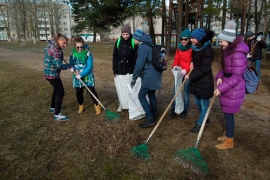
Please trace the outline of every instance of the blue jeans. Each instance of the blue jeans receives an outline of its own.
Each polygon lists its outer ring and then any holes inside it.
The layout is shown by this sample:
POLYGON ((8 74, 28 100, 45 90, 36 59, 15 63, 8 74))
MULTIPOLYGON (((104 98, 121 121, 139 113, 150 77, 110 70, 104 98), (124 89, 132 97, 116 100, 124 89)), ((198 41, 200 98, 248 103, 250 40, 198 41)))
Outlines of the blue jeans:
POLYGON ((234 114, 232 113, 224 113, 225 118, 226 122, 226 137, 231 138, 235 137, 234 136, 235 123, 234 118, 234 114))
MULTIPOLYGON (((187 79, 184 85, 184 111, 188 111, 189 107, 190 97, 190 89, 191 81, 188 79, 187 79)), ((173 101, 172 106, 172 110, 170 110, 174 112, 175 108, 175 101, 173 101)), ((174 88, 172 97, 174 97, 175 93, 175 86, 174 88)))
POLYGON ((139 100, 145 112, 146 118, 146 120, 153 120, 157 115, 157 106, 155 94, 155 90, 151 90, 147 88, 143 87, 141 87, 141 88, 138 95, 139 100), (146 95, 148 95, 150 104, 148 102, 146 98, 146 95))
POLYGON ((200 113, 199 119, 197 120, 197 124, 199 125, 203 125, 202 124, 207 111, 209 104, 209 99, 199 98, 201 97, 195 96, 195 101, 199 109, 200 113))
POLYGON ((258 74, 258 78, 260 79, 260 68, 261 60, 259 59, 257 60, 248 60, 249 63, 250 61, 250 65, 248 66, 252 66, 253 62, 255 63, 255 68, 258 74))

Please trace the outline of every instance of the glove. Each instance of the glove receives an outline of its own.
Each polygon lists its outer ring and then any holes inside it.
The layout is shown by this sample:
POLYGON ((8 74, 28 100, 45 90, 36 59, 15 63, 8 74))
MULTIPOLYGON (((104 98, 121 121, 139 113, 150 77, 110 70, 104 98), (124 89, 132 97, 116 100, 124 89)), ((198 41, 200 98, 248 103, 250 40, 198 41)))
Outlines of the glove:
POLYGON ((261 37, 259 35, 256 40, 259 41, 261 41, 261 37))
POLYGON ((132 80, 130 84, 131 88, 133 88, 135 86, 136 80, 132 80))
POLYGON ((251 58, 253 56, 251 54, 247 54, 247 58, 251 58))
POLYGON ((81 76, 80 75, 76 75, 77 80, 78 79, 81 79, 81 76))
POLYGON ((179 70, 180 69, 179 66, 174 66, 172 70, 175 71, 175 70, 179 70))
POLYGON ((184 69, 182 69, 181 72, 182 75, 184 75, 188 72, 184 69))
POLYGON ((74 68, 70 68, 70 72, 73 73, 74 73, 74 68))

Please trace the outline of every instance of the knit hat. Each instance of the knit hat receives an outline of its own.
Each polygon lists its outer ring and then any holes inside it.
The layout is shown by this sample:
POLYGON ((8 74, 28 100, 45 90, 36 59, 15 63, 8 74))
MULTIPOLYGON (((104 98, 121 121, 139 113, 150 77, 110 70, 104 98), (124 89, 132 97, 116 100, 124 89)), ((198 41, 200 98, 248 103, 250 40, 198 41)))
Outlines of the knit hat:
POLYGON ((145 35, 144 31, 140 29, 137 29, 133 34, 133 38, 139 41, 140 41, 140 38, 144 35, 145 35))
POLYGON ((123 25, 121 29, 121 33, 129 33, 130 35, 131 31, 131 27, 127 24, 128 25, 123 25))
POLYGON ((234 20, 230 20, 226 22, 225 27, 218 36, 219 39, 222 40, 230 42, 233 42, 235 40, 236 36, 236 24, 234 20))
POLYGON ((248 31, 246 34, 246 38, 247 38, 251 37, 255 35, 252 31, 248 31))
POLYGON ((180 35, 180 39, 184 37, 188 38, 189 40, 191 36, 191 33, 189 29, 190 28, 187 28, 183 31, 182 32, 180 35))
POLYGON ((201 41, 206 35, 205 31, 201 28, 199 28, 195 29, 191 34, 191 37, 195 38, 196 40, 201 41))

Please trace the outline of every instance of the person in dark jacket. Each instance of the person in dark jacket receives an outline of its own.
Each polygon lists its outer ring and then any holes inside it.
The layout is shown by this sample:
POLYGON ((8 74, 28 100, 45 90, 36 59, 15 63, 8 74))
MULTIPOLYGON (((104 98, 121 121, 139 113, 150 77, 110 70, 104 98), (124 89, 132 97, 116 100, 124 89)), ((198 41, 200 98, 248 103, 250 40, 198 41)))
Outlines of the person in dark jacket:
POLYGON ((262 56, 262 51, 263 47, 265 50, 267 47, 267 45, 265 41, 259 36, 258 36, 251 31, 249 31, 246 33, 246 37, 247 39, 246 44, 248 45, 250 53, 249 51, 249 54, 247 56, 249 60, 251 66, 254 62, 255 64, 255 68, 258 74, 259 80, 260 78, 260 67, 262 56))
POLYGON ((135 41, 136 43, 140 43, 138 50, 138 56, 136 62, 135 68, 133 74, 132 80, 130 84, 132 88, 135 86, 136 80, 140 75, 142 77, 142 81, 141 88, 138 95, 139 100, 145 112, 146 118, 145 122, 139 126, 143 128, 154 126, 156 124, 157 112, 157 105, 155 93, 156 90, 161 88, 162 80, 162 72, 157 71, 151 64, 150 62, 152 59, 152 48, 154 45, 150 36, 150 35, 142 33, 144 31, 140 30, 136 30, 134 34, 135 41), (146 96, 147 94, 150 102, 148 103, 146 96))
POLYGON ((50 113, 54 113, 54 119, 58 121, 64 121, 68 120, 68 116, 61 114, 61 110, 62 102, 64 95, 65 91, 61 80, 60 77, 61 70, 65 70, 69 68, 69 64, 63 64, 64 55, 63 54, 62 50, 66 47, 68 42, 68 38, 60 33, 57 33, 53 38, 50 42, 49 40, 48 46, 44 49, 45 58, 44 56, 44 76, 47 81, 52 85, 54 89, 53 91, 51 103, 50 113))
MULTIPOLYGON (((120 75, 134 74, 133 73, 136 62, 137 55, 138 45, 135 44, 135 41, 131 33, 131 27, 128 25, 123 25, 121 29, 121 36, 120 38, 116 40, 113 53, 112 69, 115 76, 120 75)), ((119 106, 117 110, 119 112, 123 111, 120 103, 119 106)), ((129 95, 125 95, 126 98, 129 95)))
POLYGON ((246 92, 245 87, 245 81, 243 75, 247 67, 247 62, 246 57, 249 51, 248 45, 247 47, 242 36, 236 36, 236 24, 233 20, 229 20, 225 25, 225 29, 218 35, 219 40, 220 39, 219 43, 222 47, 221 66, 222 67, 214 79, 217 81, 217 88, 214 92, 216 96, 220 95, 220 102, 221 108, 224 113, 225 118, 226 122, 226 130, 223 136, 217 138, 217 140, 223 142, 215 147, 222 150, 232 148, 234 147, 233 141, 235 124, 234 118, 234 114, 239 111, 241 106, 243 103, 246 92))
MULTIPOLYGON (((200 114, 199 118, 197 121, 195 126, 189 131, 192 133, 196 133, 199 131, 209 105, 209 99, 213 96, 214 88, 214 80, 211 67, 214 59, 214 52, 211 46, 211 41, 214 35, 214 31, 206 31, 200 28, 194 30, 191 34, 192 50, 192 55, 193 71, 189 74, 184 77, 191 80, 191 86, 190 93, 194 95, 196 103, 199 108, 200 114)), ((209 124, 209 118, 206 123, 209 124)))

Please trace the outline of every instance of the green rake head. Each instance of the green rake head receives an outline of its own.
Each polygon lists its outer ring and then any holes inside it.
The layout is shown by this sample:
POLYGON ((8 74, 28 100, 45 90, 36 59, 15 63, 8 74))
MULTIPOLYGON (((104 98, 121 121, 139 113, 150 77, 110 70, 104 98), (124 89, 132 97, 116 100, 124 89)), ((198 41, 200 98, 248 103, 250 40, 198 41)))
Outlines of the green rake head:
POLYGON ((208 166, 206 163, 203 159, 200 153, 197 148, 191 148, 184 150, 180 150, 176 152, 176 155, 175 160, 181 165, 185 168, 190 170, 197 174, 208 174, 208 166))
POLYGON ((130 149, 130 153, 131 153, 133 157, 135 157, 139 159, 145 160, 149 160, 150 158, 148 151, 148 145, 146 144, 140 144, 142 145, 134 146, 134 147, 130 149))
POLYGON ((110 122, 112 120, 119 120, 120 119, 120 115, 117 113, 107 110, 106 111, 106 117, 105 118, 106 122, 110 122))

